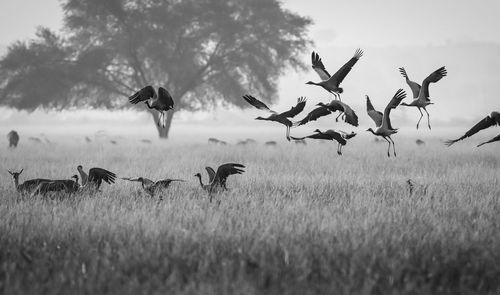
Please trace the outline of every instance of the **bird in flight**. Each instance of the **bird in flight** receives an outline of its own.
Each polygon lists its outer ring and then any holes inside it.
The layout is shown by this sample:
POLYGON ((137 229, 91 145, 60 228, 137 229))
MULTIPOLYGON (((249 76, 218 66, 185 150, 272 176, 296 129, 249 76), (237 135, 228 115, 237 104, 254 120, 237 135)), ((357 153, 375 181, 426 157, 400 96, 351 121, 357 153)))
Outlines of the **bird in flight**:
POLYGON ((433 104, 430 100, 429 95, 429 84, 438 82, 447 75, 447 69, 443 66, 433 72, 427 77, 422 81, 422 86, 415 82, 410 80, 405 69, 403 68, 399 68, 400 72, 405 79, 413 94, 413 100, 410 104, 405 103, 401 103, 402 106, 415 107, 419 110, 421 116, 418 121, 416 127, 418 130, 420 122, 423 117, 422 108, 427 115, 428 119, 428 128, 431 129, 429 112, 426 109, 427 106, 433 104))
POLYGON ((358 48, 355 53, 353 57, 338 70, 333 76, 329 74, 324 65, 322 60, 316 52, 312 52, 311 58, 312 60, 312 67, 320 77, 321 81, 316 83, 312 81, 307 82, 306 84, 320 86, 330 93, 332 93, 335 97, 335 98, 340 100, 340 94, 343 93, 343 88, 340 87, 340 85, 343 81, 352 68, 363 55, 363 51, 358 48))
POLYGON ((307 100, 303 97, 299 97, 297 100, 297 104, 289 110, 285 112, 279 113, 272 110, 266 105, 261 101, 250 95, 244 95, 243 98, 250 104, 256 108, 262 110, 266 110, 272 114, 268 117, 258 117, 254 120, 264 120, 277 122, 282 124, 286 126, 286 139, 290 142, 290 129, 293 125, 293 122, 288 119, 294 117, 298 114, 303 111, 307 100))
POLYGON ((313 110, 309 113, 301 120, 294 123, 294 126, 300 126, 305 124, 311 121, 314 121, 321 117, 326 116, 337 111, 340 112, 336 119, 337 123, 339 118, 342 114, 342 119, 347 123, 356 127, 359 125, 357 116, 355 112, 346 104, 338 100, 334 100, 329 103, 325 104, 321 102, 316 105, 320 107, 318 107, 313 110))
POLYGON ((404 89, 399 89, 395 94, 389 103, 386 107, 383 113, 375 110, 368 96, 366 96, 367 104, 367 112, 370 117, 375 123, 377 128, 378 129, 374 130, 370 128, 366 130, 370 132, 377 136, 384 138, 389 144, 387 152, 388 157, 390 157, 390 148, 392 142, 394 156, 396 156, 395 144, 390 135, 397 133, 397 129, 392 127, 390 119, 390 114, 391 110, 396 108, 406 96, 404 89))
POLYGON ((313 139, 326 140, 333 140, 337 141, 338 145, 337 146, 337 153, 338 155, 342 155, 342 147, 347 144, 347 140, 353 138, 357 134, 353 132, 347 133, 343 131, 337 131, 330 129, 323 132, 318 129, 316 129, 314 134, 303 137, 290 137, 294 140, 303 140, 307 138, 313 139))
POLYGON ((227 190, 226 183, 228 176, 237 174, 241 174, 246 171, 244 171, 245 166, 241 164, 233 163, 225 163, 227 164, 220 165, 217 169, 217 171, 210 167, 205 168, 209 176, 209 181, 206 185, 202 182, 202 178, 200 173, 198 173, 193 176, 198 177, 201 187, 209 193, 210 197, 210 203, 212 200, 212 193, 221 191, 227 190))
POLYGON ((153 181, 147 178, 143 177, 139 177, 137 178, 121 178, 121 179, 130 181, 135 182, 140 182, 144 191, 152 197, 154 197, 155 193, 159 191, 159 190, 163 190, 168 188, 172 182, 184 182, 184 180, 178 179, 162 179, 157 181, 153 181))
POLYGON ((159 112, 159 116, 158 118, 157 125, 160 126, 160 120, 162 123, 162 127, 165 128, 166 122, 165 112, 174 108, 174 102, 172 97, 168 91, 165 88, 161 87, 158 88, 158 94, 155 89, 150 85, 143 88, 135 93, 131 96, 129 98, 130 103, 136 104, 143 101, 149 109, 153 109, 159 112), (151 104, 149 101, 151 98, 151 104))
MULTIPOLYGON (((457 142, 469 137, 479 132, 480 131, 496 125, 496 126, 500 126, 500 112, 493 111, 490 115, 489 115, 484 118, 475 125, 462 136, 460 138, 453 140, 449 140, 444 143, 448 146, 450 146, 457 142)), ((488 143, 497 142, 495 141, 500 141, 500 135, 499 135, 488 141, 482 143, 478 145, 478 147, 488 143)))

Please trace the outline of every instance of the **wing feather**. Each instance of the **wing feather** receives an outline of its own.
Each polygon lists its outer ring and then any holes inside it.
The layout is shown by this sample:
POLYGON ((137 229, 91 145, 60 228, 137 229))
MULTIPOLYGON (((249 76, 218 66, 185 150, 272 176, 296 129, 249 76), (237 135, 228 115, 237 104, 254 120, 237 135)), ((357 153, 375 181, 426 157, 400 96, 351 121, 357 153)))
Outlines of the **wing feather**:
POLYGON ((261 101, 250 95, 244 95, 243 98, 244 99, 250 104, 256 108, 262 110, 266 110, 272 113, 276 113, 276 112, 272 110, 265 104, 261 101))
POLYGON ((281 113, 280 116, 283 116, 288 118, 292 118, 294 117, 301 112, 302 112, 306 104, 306 98, 304 97, 299 97, 297 100, 297 104, 288 111, 281 113))
POLYGON ((405 69, 402 67, 398 69, 402 75, 406 80, 406 82, 412 91, 413 97, 414 98, 418 98, 421 87, 418 83, 415 82, 410 80, 407 74, 405 69))
POLYGON ((314 121, 321 117, 331 114, 331 111, 327 108, 321 106, 313 110, 306 115, 303 119, 299 121, 294 123, 294 126, 300 126, 305 124, 311 121, 314 121))
POLYGON ((162 105, 166 107, 167 111, 168 109, 172 109, 174 107, 174 103, 173 99, 171 95, 165 88, 161 87, 159 87, 158 94, 158 98, 162 105))
POLYGON ((443 66, 432 73, 427 77, 424 80, 422 84, 422 88, 424 92, 424 95, 427 100, 429 100, 429 84, 431 83, 435 83, 439 81, 444 77, 447 75, 447 71, 445 67, 443 66))
POLYGON ((136 104, 142 101, 146 101, 147 100, 155 97, 156 95, 156 93, 154 89, 151 85, 149 85, 136 92, 136 93, 129 97, 129 102, 133 104, 136 104))
POLYGON ((214 183, 217 183, 221 185, 224 185, 226 181, 228 176, 236 174, 241 174, 245 171, 241 168, 245 168, 245 166, 241 164, 233 163, 228 163, 222 165, 218 167, 215 178, 213 179, 214 183))
POLYGON ((406 92, 402 89, 399 89, 395 94, 389 103, 386 107, 384 111, 383 120, 382 125, 389 129, 393 130, 394 129, 391 124, 390 118, 390 114, 391 110, 396 108, 406 96, 406 92))
POLYGON ((339 85, 344 79, 351 70, 352 68, 362 56, 363 55, 363 51, 362 50, 358 48, 355 53, 353 57, 346 63, 328 80, 329 84, 333 84, 338 87, 339 85))
POLYGON ((312 60, 312 67, 316 72, 320 78, 320 79, 324 81, 329 79, 331 76, 326 69, 323 63, 322 64, 322 60, 319 56, 319 54, 313 51, 312 54, 311 58, 312 60))
POLYGON ((445 145, 450 146, 457 142, 469 137, 477 133, 482 130, 486 129, 493 126, 497 124, 497 123, 491 116, 487 116, 480 121, 469 130, 462 136, 460 138, 453 140, 449 140, 445 142, 445 145))
POLYGON ((205 167, 206 170, 209 176, 209 184, 210 182, 211 184, 214 179, 216 175, 216 173, 213 168, 206 166, 208 167, 205 167))
POLYGON ((371 119, 375 122, 376 126, 376 127, 380 127, 382 125, 383 119, 383 115, 380 111, 376 111, 373 106, 368 95, 366 95, 367 105, 367 112, 371 119))

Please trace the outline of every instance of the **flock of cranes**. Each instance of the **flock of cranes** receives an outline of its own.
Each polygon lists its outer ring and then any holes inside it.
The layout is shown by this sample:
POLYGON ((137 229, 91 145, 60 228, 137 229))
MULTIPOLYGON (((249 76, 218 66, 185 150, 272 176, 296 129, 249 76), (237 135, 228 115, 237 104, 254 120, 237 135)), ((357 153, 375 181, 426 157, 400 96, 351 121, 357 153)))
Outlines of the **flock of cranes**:
MULTIPOLYGON (((286 140, 291 141, 302 142, 306 139, 337 141, 337 154, 342 156, 342 147, 346 145, 348 140, 356 136, 355 132, 338 131, 331 129, 323 131, 316 129, 313 134, 301 137, 291 136, 290 132, 291 128, 306 125, 322 117, 339 112, 335 120, 338 122, 339 118, 351 126, 359 127, 359 120, 357 114, 351 107, 341 100, 341 95, 344 91, 340 85, 363 54, 362 49, 357 49, 353 57, 332 75, 327 71, 318 53, 312 52, 311 61, 313 69, 321 79, 320 83, 310 81, 305 84, 320 86, 335 97, 330 103, 320 103, 302 119, 294 122, 291 120, 302 112, 306 105, 306 97, 299 97, 296 104, 287 111, 279 113, 269 108, 265 103, 251 95, 246 94, 242 96, 244 100, 257 109, 271 113, 268 117, 258 117, 254 119, 280 123, 286 127, 286 140)), ((432 104, 429 93, 429 84, 438 82, 447 75, 446 67, 441 67, 433 72, 424 79, 421 85, 411 80, 404 67, 398 69, 411 90, 413 100, 409 103, 403 102, 407 95, 403 89, 398 89, 382 112, 375 109, 368 95, 366 97, 366 110, 369 117, 374 121, 376 128, 365 130, 383 139, 388 143, 387 156, 391 156, 390 150, 393 146, 393 155, 396 156, 396 145, 391 136, 397 133, 398 129, 393 127, 390 119, 391 111, 399 106, 416 107, 421 115, 416 126, 417 130, 423 117, 422 109, 427 115, 427 127, 431 130, 430 117, 426 107, 432 104)), ((103 182, 113 184, 116 179, 116 174, 105 169, 99 168, 92 168, 86 173, 81 165, 76 168, 80 175, 80 184, 78 175, 74 175, 70 180, 31 179, 19 184, 19 178, 23 170, 16 172, 9 171, 13 178, 16 190, 21 193, 38 194, 45 195, 51 192, 65 192, 71 194, 81 191, 98 191, 103 182)), ((129 102, 133 105, 143 101, 146 106, 159 112, 157 125, 165 127, 165 113, 174 108, 174 100, 168 91, 163 87, 159 87, 157 92, 152 86, 146 86, 129 97, 129 102)), ((212 194, 222 191, 227 190, 226 182, 229 175, 243 174, 245 166, 237 163, 227 163, 218 167, 217 171, 209 167, 205 167, 209 177, 208 183, 203 183, 201 173, 195 174, 201 187, 208 192, 212 201, 212 194)), ((158 191, 166 189, 174 182, 185 182, 181 179, 165 179, 154 181, 144 177, 122 177, 121 179, 134 182, 139 182, 146 193, 151 196, 155 196, 158 191)), ((500 112, 492 112, 458 139, 446 141, 446 145, 450 146, 455 143, 471 136, 484 129, 494 126, 500 126, 500 112)), ((9 144, 15 147, 19 140, 18 134, 13 131, 8 134, 9 144)), ((492 139, 479 145, 500 141, 500 134, 492 139)), ((214 138, 210 138, 209 142, 217 144, 227 144, 214 138)), ((273 141, 265 144, 274 145, 277 143, 273 141)))

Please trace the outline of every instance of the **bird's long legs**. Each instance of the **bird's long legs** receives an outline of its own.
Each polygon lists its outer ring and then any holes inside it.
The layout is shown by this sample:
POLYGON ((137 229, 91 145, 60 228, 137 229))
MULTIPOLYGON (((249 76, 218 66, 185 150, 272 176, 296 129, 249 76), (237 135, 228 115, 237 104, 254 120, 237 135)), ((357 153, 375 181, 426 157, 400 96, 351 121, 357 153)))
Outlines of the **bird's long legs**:
POLYGON ((392 143, 394 155, 396 158, 397 154, 396 156, 395 144, 391 137, 390 136, 388 137, 389 139, 392 143))
POLYGON ((423 119, 423 114, 420 107, 418 107, 419 113, 420 111, 421 116, 418 121, 416 127, 416 129, 419 129, 419 122, 420 124, 422 117, 423 119))
POLYGON ((430 116, 428 112, 425 108, 423 108, 427 115, 428 119, 428 124, 429 130, 431 130, 430 121, 430 116))
POLYGON ((389 145, 388 144, 387 156, 390 157, 390 153, 391 141, 389 141, 387 137, 384 136, 383 138, 387 141, 389 145))
POLYGON ((288 126, 286 126, 286 138, 289 142, 290 140, 290 127, 288 126))
POLYGON ((339 118, 343 113, 342 112, 340 113, 339 114, 336 118, 335 120, 337 123, 339 118))
POLYGON ((342 155, 342 146, 339 142, 337 148, 337 153, 338 155, 342 155))

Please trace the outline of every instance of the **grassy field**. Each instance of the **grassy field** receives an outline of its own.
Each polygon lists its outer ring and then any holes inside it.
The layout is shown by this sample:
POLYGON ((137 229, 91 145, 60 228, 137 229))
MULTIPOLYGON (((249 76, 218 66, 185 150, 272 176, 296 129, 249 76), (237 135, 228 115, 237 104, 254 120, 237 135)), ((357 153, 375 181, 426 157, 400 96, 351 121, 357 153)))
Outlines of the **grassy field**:
POLYGON ((335 144, 284 145, 265 147, 261 145, 216 147, 204 145, 135 144, 112 146, 90 145, 22 146, 16 150, 0 149, 0 294, 317 294, 498 294, 500 290, 500 157, 497 144, 478 149, 468 142, 447 149, 437 140, 419 148, 411 140, 395 136, 399 157, 387 159, 386 144, 376 144, 363 138, 356 139, 344 149, 344 156, 337 157, 335 144), (115 185, 103 187, 103 192, 95 196, 82 195, 60 201, 40 200, 19 200, 7 169, 25 169, 21 179, 38 177, 67 178, 76 173, 78 163, 86 167, 103 167, 115 172, 121 177, 141 175, 155 179, 168 177, 187 179, 186 183, 177 184, 165 193, 163 202, 150 199, 136 184, 118 180, 115 185), (220 204, 209 202, 193 175, 201 171, 206 180, 205 165, 215 166, 225 162, 240 162, 247 166, 246 173, 228 179, 230 191, 219 196, 220 204), (406 182, 411 178, 416 186, 411 195, 406 182))

